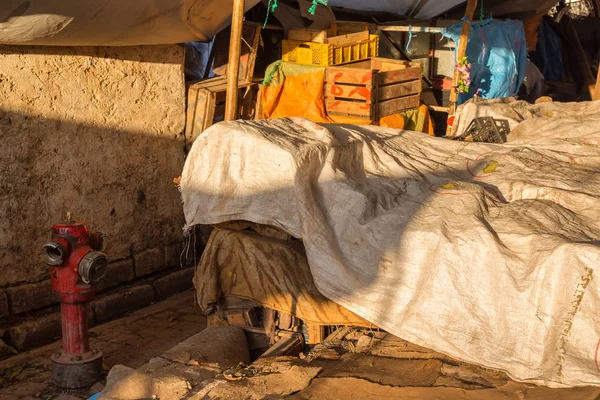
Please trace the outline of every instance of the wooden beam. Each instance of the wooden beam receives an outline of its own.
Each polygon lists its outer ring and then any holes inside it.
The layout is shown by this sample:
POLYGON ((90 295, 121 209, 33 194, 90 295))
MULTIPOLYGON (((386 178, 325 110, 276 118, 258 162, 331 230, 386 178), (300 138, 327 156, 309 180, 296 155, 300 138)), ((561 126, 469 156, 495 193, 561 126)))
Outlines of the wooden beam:
POLYGON ((433 34, 440 33, 447 28, 437 27, 410 26, 397 26, 381 25, 377 25, 376 30, 387 32, 408 32, 410 31, 414 33, 431 33, 433 34))
POLYGON ((241 47, 241 43, 245 4, 245 0, 234 0, 232 16, 231 32, 228 63, 227 80, 226 106, 224 119, 227 121, 237 119, 238 103, 238 88, 239 66, 241 47))
POLYGON ((598 73, 596 81, 595 88, 593 96, 593 100, 600 100, 600 66, 598 69, 598 73))
MULTIPOLYGON (((467 48, 468 40, 471 27, 471 23, 477 6, 477 0, 468 0, 465 15, 466 21, 463 21, 461 34, 458 45, 456 61, 465 56, 467 48)), ((458 98, 458 93, 457 89, 458 83, 458 70, 455 65, 452 83, 452 88, 450 94, 449 117, 455 115, 458 98)), ((447 126, 447 135, 450 133, 451 127, 447 126)))

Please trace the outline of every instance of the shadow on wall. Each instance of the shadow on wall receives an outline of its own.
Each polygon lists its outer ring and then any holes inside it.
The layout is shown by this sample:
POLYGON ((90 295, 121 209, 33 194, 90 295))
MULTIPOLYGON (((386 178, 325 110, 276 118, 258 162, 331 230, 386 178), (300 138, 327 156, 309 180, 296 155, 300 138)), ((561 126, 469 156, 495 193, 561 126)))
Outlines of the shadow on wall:
POLYGON ((51 225, 64 221, 67 211, 72 212, 76 219, 87 223, 92 229, 108 233, 106 251, 110 260, 122 259, 147 248, 162 246, 181 240, 183 221, 180 194, 172 179, 180 175, 184 160, 182 137, 167 137, 145 132, 123 130, 55 119, 42 118, 0 109, 0 135, 3 145, 0 153, 0 286, 43 279, 49 273, 41 247, 49 238, 51 225))

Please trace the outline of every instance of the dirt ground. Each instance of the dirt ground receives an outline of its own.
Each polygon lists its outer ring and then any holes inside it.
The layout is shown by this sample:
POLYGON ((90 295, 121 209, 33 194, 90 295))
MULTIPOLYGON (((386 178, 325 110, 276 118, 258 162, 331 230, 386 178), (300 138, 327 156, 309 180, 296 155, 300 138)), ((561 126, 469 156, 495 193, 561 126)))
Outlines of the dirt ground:
MULTIPOLYGON (((503 373, 459 362, 444 355, 410 343, 383 332, 361 329, 342 328, 325 341, 299 357, 260 358, 246 368, 237 362, 248 363, 248 358, 239 356, 236 351, 247 346, 237 341, 229 355, 226 346, 218 349, 219 337, 228 336, 213 330, 238 327, 218 327, 205 330, 206 320, 193 303, 193 293, 189 291, 150 306, 126 317, 92 329, 91 344, 105 353, 105 371, 118 364, 126 365, 111 370, 113 385, 121 379, 161 383, 161 400, 174 400, 184 397, 191 400, 287 399, 300 400, 316 399, 323 400, 353 399, 462 400, 593 400, 600 399, 600 388, 590 387, 566 389, 553 389, 515 382, 503 373), (164 377, 169 377, 174 392, 171 397, 164 377), (241 379, 232 380, 226 376, 237 376, 237 371, 243 372, 241 379), (228 353, 227 362, 216 359, 228 353)), ((0 400, 26 399, 61 400, 79 400, 88 398, 102 389, 102 385, 80 391, 61 391, 51 385, 50 355, 60 346, 60 341, 43 348, 13 357, 0 363, 0 400)))
MULTIPOLYGON (((120 364, 133 368, 138 368, 150 359, 159 355, 191 336, 206 328, 206 318, 199 313, 199 309, 194 304, 193 291, 187 291, 133 313, 123 318, 92 328, 90 332, 92 347, 101 350, 104 355, 104 368, 107 372, 113 365, 120 364)), ((99 386, 86 391, 63 391, 55 388, 51 383, 50 355, 61 346, 60 340, 50 345, 0 361, 0 400, 33 399, 53 400, 51 399, 67 400, 86 399, 92 394, 98 391, 99 386)))
POLYGON ((200 385, 201 389, 189 398, 195 400, 253 399, 328 400, 351 399, 371 400, 388 399, 419 400, 520 400, 528 399, 567 400, 600 400, 600 388, 592 387, 554 389, 516 382, 503 373, 460 362, 446 356, 386 334, 352 330, 350 332, 316 346, 310 353, 299 358, 282 358, 260 359, 253 364, 253 375, 237 381, 222 379, 200 385))

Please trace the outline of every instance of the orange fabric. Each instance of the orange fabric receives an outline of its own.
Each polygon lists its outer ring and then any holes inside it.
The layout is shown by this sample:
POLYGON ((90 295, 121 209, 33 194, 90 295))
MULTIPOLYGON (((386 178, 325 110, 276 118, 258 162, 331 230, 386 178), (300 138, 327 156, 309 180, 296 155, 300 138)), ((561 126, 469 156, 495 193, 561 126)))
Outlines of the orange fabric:
MULTIPOLYGON (((262 114, 265 119, 289 117, 302 117, 318 123, 359 124, 377 125, 390 128, 403 129, 409 125, 414 126, 422 125, 416 122, 407 125, 407 113, 401 113, 383 117, 378 122, 354 117, 336 116, 328 115, 325 109, 324 94, 324 68, 315 68, 309 72, 292 75, 287 75, 280 84, 264 85, 262 89, 262 114)), ((420 131, 433 135, 433 127, 427 106, 421 106, 414 115, 418 118, 424 118, 425 122, 420 131)))

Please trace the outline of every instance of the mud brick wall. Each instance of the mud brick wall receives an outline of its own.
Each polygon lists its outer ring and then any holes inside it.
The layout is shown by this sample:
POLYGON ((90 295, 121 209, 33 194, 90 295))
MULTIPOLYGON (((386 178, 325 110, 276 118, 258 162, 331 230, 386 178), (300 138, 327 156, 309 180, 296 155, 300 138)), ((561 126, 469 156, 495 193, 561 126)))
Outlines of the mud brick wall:
MULTIPOLYGON (((109 291, 106 296, 116 298, 115 289, 133 281, 148 286, 137 294, 149 301, 170 291, 165 268, 178 267, 182 244, 182 227, 184 223, 179 192, 172 179, 180 175, 184 163, 183 136, 185 119, 184 52, 182 45, 163 46, 107 47, 58 47, 0 46, 0 229, 0 337, 17 348, 24 338, 15 336, 20 325, 48 319, 46 336, 56 334, 57 302, 50 290, 49 271, 41 246, 49 240, 51 225, 64 221, 67 211, 96 230, 107 234, 105 251, 111 261, 109 272, 99 291, 109 291)), ((192 271, 181 272, 175 269, 180 285, 192 271)), ((120 308, 118 298, 112 307, 120 308)), ((106 315, 97 320, 110 318, 106 315)))

